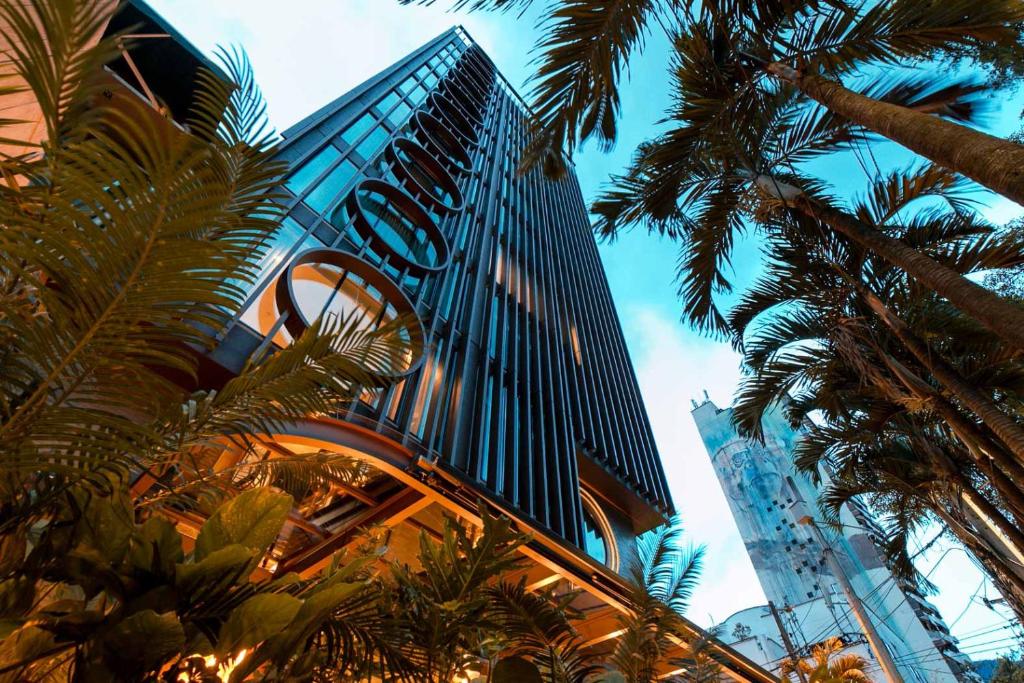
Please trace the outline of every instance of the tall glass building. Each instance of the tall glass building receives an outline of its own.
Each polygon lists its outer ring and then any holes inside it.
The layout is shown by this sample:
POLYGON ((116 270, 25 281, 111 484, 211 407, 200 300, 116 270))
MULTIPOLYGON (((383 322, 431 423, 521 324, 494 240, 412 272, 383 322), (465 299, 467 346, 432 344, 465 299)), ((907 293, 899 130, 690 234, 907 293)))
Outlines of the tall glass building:
MULTIPOLYGON (((548 587, 581 589, 574 604, 586 617, 578 629, 588 648, 608 649, 618 634, 616 616, 629 609, 628 589, 619 572, 634 556, 637 536, 669 520, 673 506, 576 178, 548 181, 537 172, 517 173, 530 112, 464 30, 455 27, 284 132, 279 155, 291 168, 282 188, 288 211, 281 230, 260 264, 260 276, 243 309, 203 361, 201 384, 214 388, 239 371, 247 359, 286 344, 316 319, 357 315, 369 329, 394 321, 422 352, 408 358, 386 389, 366 390, 338 415, 312 415, 277 434, 260 435, 257 448, 211 456, 226 465, 289 454, 343 453, 366 465, 356 477, 300 502, 262 569, 313 575, 371 525, 389 529, 389 554, 414 564, 421 534, 437 537, 446 514, 477 524, 480 504, 509 517, 533 538, 521 551, 528 562, 518 575, 532 591, 548 587)), ((140 37, 136 47, 108 69, 112 97, 141 97, 178 124, 192 99, 196 68, 210 66, 197 49, 140 0, 126 0, 107 34, 129 25, 140 37)), ((713 640, 715 654, 733 679, 768 683, 776 679, 741 655, 713 640)), ((185 535, 195 532, 203 520, 184 516, 175 520, 185 535)), ((684 641, 666 660, 688 651, 684 641)), ((695 639, 706 634, 690 624, 695 639)))
MULTIPOLYGON (((423 354, 407 360, 404 374, 386 390, 365 391, 343 416, 312 419, 266 444, 269 451, 304 452, 325 449, 350 453, 371 463, 379 474, 311 515, 278 552, 279 571, 312 572, 370 523, 391 527, 393 552, 415 548, 419 532, 436 533, 442 511, 472 520, 479 500, 518 521, 535 539, 523 552, 533 561, 523 575, 533 589, 560 583, 584 590, 575 604, 588 616, 580 631, 591 647, 608 647, 616 635, 616 615, 628 607, 627 590, 619 572, 634 555, 637 536, 667 521, 674 509, 575 174, 554 183, 535 171, 517 172, 530 116, 526 106, 464 30, 455 27, 284 132, 280 155, 290 164, 286 225, 262 263, 262 277, 213 359, 210 371, 229 374, 262 345, 282 345, 320 316, 361 314, 370 326, 403 319, 408 336, 423 343, 423 354)), ((738 653, 717 644, 725 669, 740 680, 769 681, 771 676, 738 653)))
POLYGON ((286 182, 289 211, 284 228, 264 260, 262 279, 217 358, 227 370, 266 340, 283 345, 315 318, 359 311, 374 326, 400 316, 414 319, 407 334, 426 343, 422 357, 409 358, 406 375, 386 391, 367 392, 343 419, 370 429, 467 487, 530 521, 530 526, 615 568, 631 553, 632 538, 666 519, 673 506, 575 177, 552 183, 537 172, 517 174, 528 112, 482 51, 460 29, 453 29, 285 132, 281 155, 293 168, 286 182))

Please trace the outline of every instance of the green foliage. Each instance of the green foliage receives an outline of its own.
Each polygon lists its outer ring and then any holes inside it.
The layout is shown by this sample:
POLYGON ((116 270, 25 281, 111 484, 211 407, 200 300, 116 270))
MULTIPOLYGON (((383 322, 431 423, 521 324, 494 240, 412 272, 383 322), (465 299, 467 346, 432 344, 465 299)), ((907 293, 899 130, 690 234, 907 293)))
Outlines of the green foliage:
MULTIPOLYGON (((519 656, 500 660, 495 666, 494 677, 502 670, 510 675, 523 669, 521 656, 527 656, 536 674, 535 679, 563 683, 582 683, 599 670, 590 657, 583 652, 580 640, 572 622, 582 617, 570 607, 578 592, 568 592, 559 596, 549 592, 533 593, 526 590, 525 579, 516 584, 501 583, 487 591, 489 613, 500 630, 512 643, 505 653, 514 652, 519 656)), ((529 676, 518 680, 532 680, 529 676)))
POLYGON ((1019 654, 1014 653, 1006 657, 1000 657, 997 662, 988 683, 1021 683, 1024 679, 1024 665, 1021 661, 1019 654))
POLYGON ((481 506, 480 515, 483 525, 479 538, 472 537, 464 526, 453 518, 445 518, 441 540, 435 541, 424 533, 420 535, 419 570, 404 564, 394 564, 390 571, 395 584, 384 598, 384 611, 398 616, 410 638, 415 660, 420 666, 415 679, 425 681, 447 681, 467 670, 478 668, 480 658, 486 659, 494 639, 500 636, 490 610, 488 584, 498 580, 503 573, 521 566, 523 557, 517 550, 528 538, 515 530, 509 519, 494 516, 481 506))
POLYGON ((73 663, 74 675, 81 680, 144 680, 159 675, 170 681, 195 667, 194 658, 214 654, 221 662, 233 659, 243 650, 248 650, 237 678, 263 667, 262 680, 283 680, 329 662, 333 668, 356 675, 381 649, 392 650, 387 632, 375 618, 366 559, 356 558, 320 579, 258 577, 253 572, 269 543, 276 539, 293 504, 289 497, 266 489, 254 489, 221 505, 200 530, 200 539, 209 539, 189 553, 183 553, 180 536, 167 520, 155 516, 138 525, 123 496, 94 497, 83 514, 43 530, 15 577, 44 589, 39 601, 8 605, 3 616, 9 632, 0 647, 0 661, 6 662, 4 673, 10 680, 25 680, 61 662, 73 663), (319 637, 348 628, 362 637, 353 649, 341 653, 319 648, 319 637))
MULTIPOLYGON (((6 455, 0 465, 6 492, 15 507, 46 505, 46 495, 27 503, 24 482, 56 490, 85 481, 102 488, 111 477, 124 480, 143 470, 154 474, 160 504, 188 504, 188 497, 230 495, 222 486, 230 471, 213 476, 206 460, 180 457, 186 452, 222 445, 251 450, 250 433, 273 433, 310 414, 330 413, 349 403, 358 386, 377 386, 411 349, 402 333, 404 320, 375 331, 363 330, 357 319, 318 321, 288 348, 250 359, 244 371, 217 390, 202 387, 190 394, 181 387, 195 383, 201 352, 211 349, 238 311, 257 275, 256 266, 278 227, 282 212, 277 189, 286 165, 274 160, 274 138, 265 121, 265 107, 246 59, 238 53, 222 53, 225 76, 201 69, 186 134, 134 97, 105 98, 92 74, 120 53, 118 36, 91 41, 111 7, 87 0, 0 3, 0 15, 14 30, 13 66, 39 104, 47 136, 37 155, 0 160, 6 184, 0 190, 0 445, 6 455), (176 481, 160 476, 171 464, 181 476, 176 481)), ((269 459, 258 466, 265 483, 279 476, 330 479, 343 469, 337 461, 303 464, 269 459)))
MULTIPOLYGON (((104 98, 96 74, 121 52, 118 36, 95 41, 109 17, 110 5, 89 0, 0 0, 0 18, 13 32, 10 62, 40 105, 46 135, 35 155, 0 159, 0 556, 0 681, 210 681, 228 673, 231 681, 380 680, 448 682, 457 674, 492 667, 498 677, 528 669, 551 682, 581 683, 599 666, 582 650, 570 593, 532 593, 502 578, 521 565, 526 538, 511 521, 481 508, 478 534, 449 518, 439 541, 422 535, 416 567, 394 564, 381 571, 381 549, 336 555, 315 579, 273 573, 290 516, 337 484, 352 484, 368 474, 367 466, 333 452, 293 455, 274 453, 263 440, 311 416, 336 414, 363 388, 381 387, 411 352, 405 320, 370 332, 357 319, 319 320, 285 348, 258 352, 238 374, 214 388, 201 384, 200 362, 241 310, 283 212, 276 190, 283 172, 251 69, 242 54, 222 51, 222 70, 200 72, 187 129, 178 128, 135 97, 104 98), (193 542, 180 532, 201 525, 193 542)), ((697 568, 694 561, 678 580, 652 569, 649 609, 668 624, 668 613, 683 606, 697 568)))
POLYGON ((348 405, 360 387, 377 387, 411 350, 401 323, 369 332, 354 318, 318 322, 286 348, 251 358, 241 373, 216 389, 196 385, 201 354, 213 347, 242 305, 282 214, 276 190, 286 166, 274 160, 274 140, 250 66, 240 53, 222 52, 222 71, 201 70, 186 133, 133 96, 103 97, 97 73, 121 52, 119 36, 96 41, 114 6, 89 0, 0 2, 0 20, 12 29, 10 63, 39 105, 46 136, 35 155, 0 159, 0 446, 0 638, 0 676, 5 680, 151 680, 158 675, 176 681, 176 672, 204 675, 203 655, 227 655, 245 647, 269 679, 303 675, 328 661, 334 669, 356 676, 371 661, 396 661, 383 621, 377 615, 365 559, 355 558, 321 579, 271 578, 259 567, 296 503, 287 493, 258 486, 275 485, 305 499, 335 482, 348 482, 366 471, 345 456, 275 457, 253 435, 278 433, 306 416, 331 413, 348 405), (194 547, 188 549, 168 516, 208 516, 194 547), (235 464, 217 465, 223 455, 235 464))
MULTIPOLYGON (((942 359, 1000 410, 1019 415, 1023 386, 1019 362, 993 336, 873 254, 842 238, 813 235, 813 226, 795 226, 783 219, 772 224, 768 271, 741 298, 730 314, 734 345, 743 352, 748 373, 738 392, 734 415, 741 433, 761 439, 762 418, 779 406, 793 425, 807 430, 793 454, 798 467, 816 478, 826 471, 830 478, 819 503, 825 516, 837 520, 842 506, 858 497, 882 515, 888 537, 884 546, 891 567, 899 576, 927 590, 930 585, 917 575, 907 548, 908 540, 929 521, 953 525, 950 532, 967 544, 977 536, 962 511, 965 492, 995 502, 994 518, 1017 519, 1016 487, 975 451, 998 447, 976 440, 984 427, 963 405, 945 398, 947 390, 869 303, 870 296, 907 325, 935 359, 942 359)), ((968 213, 955 176, 926 167, 880 177, 851 210, 962 274, 1018 267, 1022 257, 1019 235, 997 230, 968 213)), ((983 558, 995 576, 1010 558, 983 558)), ((1020 600, 1010 591, 1007 602, 1020 606, 1020 600)))
MULTIPOLYGON (((999 269, 986 274, 984 284, 989 288, 1005 297, 1024 300, 1024 265, 1011 268, 999 269)), ((1024 219, 1014 219, 1002 229, 1010 235, 1019 235, 1024 234, 1024 219)))
POLYGON ((701 653, 703 647, 693 628, 683 619, 682 614, 696 586, 703 560, 703 547, 688 549, 681 544, 681 527, 675 523, 661 527, 639 539, 639 553, 627 569, 634 612, 619 617, 622 632, 609 659, 610 667, 627 683, 651 683, 658 679, 658 665, 672 661, 668 654, 679 643, 689 643, 695 657, 699 658, 703 668, 706 663, 701 653))
POLYGON ((200 531, 195 544, 195 555, 197 560, 201 561, 212 553, 236 544, 252 550, 256 556, 262 556, 274 541, 293 506, 293 500, 289 495, 276 493, 266 488, 256 488, 242 493, 225 503, 208 518, 200 531))
POLYGON ((844 655, 836 656, 844 647, 839 639, 833 638, 813 648, 811 660, 801 660, 795 663, 790 660, 784 661, 779 673, 787 676, 793 672, 800 671, 809 683, 870 683, 871 679, 864 672, 870 662, 858 655, 844 655))

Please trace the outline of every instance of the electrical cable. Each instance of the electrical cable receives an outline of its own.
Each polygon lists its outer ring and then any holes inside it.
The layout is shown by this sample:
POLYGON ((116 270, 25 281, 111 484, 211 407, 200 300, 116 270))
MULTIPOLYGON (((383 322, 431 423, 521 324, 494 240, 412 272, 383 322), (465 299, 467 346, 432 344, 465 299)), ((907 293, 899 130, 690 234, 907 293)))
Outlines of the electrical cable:
POLYGON ((963 617, 974 603, 974 599, 985 585, 986 577, 983 576, 977 587, 968 600, 963 610, 952 623, 948 624, 948 628, 951 630, 963 617))

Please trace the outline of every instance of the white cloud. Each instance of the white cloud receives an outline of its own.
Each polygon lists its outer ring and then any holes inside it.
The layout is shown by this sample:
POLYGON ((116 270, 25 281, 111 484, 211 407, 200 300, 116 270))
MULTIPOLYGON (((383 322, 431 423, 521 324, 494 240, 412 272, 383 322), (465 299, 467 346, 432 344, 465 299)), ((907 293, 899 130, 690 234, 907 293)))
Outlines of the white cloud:
POLYGON ((500 30, 504 17, 483 13, 466 14, 442 11, 447 5, 443 0, 436 7, 402 6, 395 0, 297 0, 287 5, 267 0, 151 0, 156 10, 207 54, 218 44, 242 44, 248 53, 265 94, 272 122, 279 129, 285 129, 455 25, 461 24, 501 67, 510 66, 517 76, 526 65, 521 41, 513 39, 517 31, 500 30))
POLYGON ((703 578, 688 615, 699 624, 706 626, 722 621, 737 611, 766 601, 690 412, 692 399, 700 399, 705 388, 718 406, 728 406, 740 375, 739 358, 727 345, 712 343, 685 330, 676 320, 670 319, 652 307, 626 305, 621 311, 625 332, 629 339, 639 382, 671 491, 689 540, 707 546, 703 578))

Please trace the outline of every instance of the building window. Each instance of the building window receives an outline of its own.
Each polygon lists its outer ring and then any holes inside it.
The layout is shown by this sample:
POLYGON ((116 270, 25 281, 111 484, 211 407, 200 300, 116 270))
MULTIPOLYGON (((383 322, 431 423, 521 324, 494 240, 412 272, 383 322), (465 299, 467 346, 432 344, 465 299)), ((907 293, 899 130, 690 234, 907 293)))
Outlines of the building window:
POLYGON ((619 562, 618 551, 613 532, 609 523, 593 495, 584 489, 580 489, 583 512, 583 524, 584 528, 583 547, 586 553, 599 562, 607 566, 617 572, 619 562))
POLYGON ((334 147, 329 145, 310 160, 306 162, 289 177, 285 184, 288 189, 297 195, 301 195, 313 181, 317 178, 340 157, 340 152, 334 147))
POLYGON ((343 132, 341 137, 349 146, 356 145, 356 151, 366 160, 371 160, 378 150, 386 143, 390 136, 389 132, 383 128, 373 115, 368 113, 364 115, 343 132), (360 140, 365 135, 364 139, 360 140))
POLYGON ((328 174, 305 198, 305 203, 315 211, 322 214, 330 207, 334 200, 344 192, 355 177, 359 169, 350 161, 346 158, 328 174))
POLYGON ((379 181, 364 181, 356 190, 348 208, 349 213, 356 212, 356 229, 375 240, 374 251, 380 251, 379 246, 396 260, 395 265, 408 266, 429 270, 441 268, 448 261, 448 249, 443 237, 425 210, 409 196, 396 188, 379 181))

